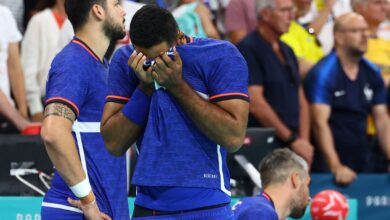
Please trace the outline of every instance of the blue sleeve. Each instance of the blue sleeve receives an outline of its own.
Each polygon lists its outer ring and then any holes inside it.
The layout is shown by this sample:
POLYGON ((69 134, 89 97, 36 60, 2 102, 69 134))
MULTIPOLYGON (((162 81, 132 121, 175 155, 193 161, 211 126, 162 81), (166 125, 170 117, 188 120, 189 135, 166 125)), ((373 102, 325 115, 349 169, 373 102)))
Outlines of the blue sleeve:
POLYGON ((260 66, 261 66, 260 61, 256 59, 256 55, 254 50, 253 52, 253 47, 250 46, 242 43, 237 46, 240 52, 245 59, 246 60, 249 76, 249 85, 263 85, 263 71, 260 66))
POLYGON ((328 78, 330 74, 326 72, 323 72, 319 71, 320 67, 319 66, 315 66, 308 74, 304 80, 304 84, 305 94, 310 104, 326 104, 330 105, 332 100, 332 90, 330 86, 328 78))
POLYGON ((52 67, 49 72, 49 76, 46 87, 46 92, 45 105, 53 103, 61 103, 66 105, 75 113, 76 117, 79 116, 79 110, 82 105, 86 99, 87 95, 88 83, 88 74, 85 74, 85 68, 79 63, 74 63, 69 62, 65 63, 58 63, 53 62, 52 67))
POLYGON ((379 71, 378 70, 375 74, 376 77, 375 78, 373 91, 374 93, 373 101, 373 105, 384 104, 388 103, 387 102, 387 91, 386 91, 383 79, 379 71))
POLYGON ((128 60, 130 56, 133 51, 130 46, 124 46, 116 51, 111 61, 109 73, 108 78, 108 94, 106 98, 106 102, 113 102, 125 104, 129 99, 134 91, 138 87, 139 81, 136 75, 128 65, 128 60))
POLYGON ((210 98, 210 102, 217 102, 230 99, 241 99, 249 102, 248 89, 248 72, 246 63, 244 59, 233 45, 226 44, 226 46, 223 51, 223 55, 218 57, 207 64, 209 69, 205 71, 207 75, 207 85, 209 90, 210 98))

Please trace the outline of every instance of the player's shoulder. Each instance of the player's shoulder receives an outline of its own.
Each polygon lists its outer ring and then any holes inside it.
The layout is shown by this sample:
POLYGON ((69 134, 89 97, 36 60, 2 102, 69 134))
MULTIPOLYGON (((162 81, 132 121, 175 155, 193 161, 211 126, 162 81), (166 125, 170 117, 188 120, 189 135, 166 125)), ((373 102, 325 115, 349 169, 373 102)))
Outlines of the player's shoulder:
POLYGON ((209 38, 195 38, 193 42, 188 44, 190 49, 195 50, 197 50, 198 53, 203 54, 208 54, 208 56, 218 56, 218 55, 222 56, 232 54, 240 54, 236 47, 231 43, 225 40, 221 40, 209 38))
POLYGON ((86 53, 84 53, 83 49, 72 43, 70 43, 62 49, 55 57, 51 65, 51 71, 49 72, 66 72, 67 74, 84 75, 86 74, 78 74, 79 72, 83 72, 87 69, 92 65, 94 65, 95 64, 91 63, 89 58, 90 54, 86 53))
POLYGON ((7 18, 13 18, 12 12, 11 11, 8 7, 1 5, 0 6, 0 11, 1 15, 7 18))
POLYGON ((125 45, 117 49, 114 53, 112 58, 112 62, 116 62, 126 60, 125 64, 126 62, 127 64, 127 60, 130 56, 133 53, 134 49, 131 45, 125 45))

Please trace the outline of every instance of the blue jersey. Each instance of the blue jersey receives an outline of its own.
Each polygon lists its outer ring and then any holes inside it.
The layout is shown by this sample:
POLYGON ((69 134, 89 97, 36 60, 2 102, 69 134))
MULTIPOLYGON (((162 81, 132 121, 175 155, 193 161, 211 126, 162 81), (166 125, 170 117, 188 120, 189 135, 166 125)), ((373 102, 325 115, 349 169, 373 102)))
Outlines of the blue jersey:
MULTIPOLYGON (((139 141, 140 153, 132 183, 138 186, 137 204, 149 208, 161 210, 180 210, 189 209, 229 202, 230 198, 229 183, 230 178, 226 162, 226 149, 211 140, 202 133, 185 113, 181 107, 167 90, 160 88, 153 93, 148 120, 141 144, 139 141), (156 204, 151 202, 149 195, 157 195, 151 197, 166 198, 156 204), (213 203, 207 199, 201 198, 201 194, 216 198, 213 203), (176 197, 176 203, 172 198, 176 197)), ((224 100, 233 99, 242 99, 248 101, 247 82, 247 69, 245 61, 236 48, 228 42, 209 39, 195 39, 193 42, 177 47, 183 63, 182 73, 185 80, 201 97, 213 103, 224 100)), ((109 76, 109 92, 108 101, 125 103, 131 96, 139 82, 135 74, 127 65, 127 60, 133 50, 129 45, 118 50, 113 58, 109 76)))
POLYGON ((234 220, 279 220, 277 213, 276 213, 274 205, 272 199, 264 192, 257 196, 244 198, 240 200, 232 207, 234 215, 234 220))
POLYGON ((349 79, 345 73, 335 51, 324 58, 317 64, 313 67, 306 77, 304 83, 306 95, 311 104, 325 104, 331 106, 331 112, 329 120, 329 125, 332 131, 336 149, 343 163, 359 172, 364 166, 364 158, 366 154, 368 143, 366 132, 368 115, 371 111, 373 106, 386 103, 386 92, 383 81, 378 68, 362 57, 359 63, 359 70, 357 78, 354 80, 349 79))
MULTIPOLYGON (((127 203, 126 168, 126 161, 125 157, 115 157, 109 154, 100 133, 100 122, 104 106, 105 98, 107 91, 107 84, 108 67, 106 62, 102 63, 96 55, 85 44, 76 38, 57 55, 52 63, 46 88, 46 105, 53 103, 62 103, 68 106, 76 114, 77 118, 72 127, 72 131, 79 155, 81 163, 96 196, 96 200, 100 210, 115 219, 129 219, 129 212, 127 203)), ((71 207, 66 200, 69 197, 77 199, 66 184, 59 174, 56 171, 49 191, 45 196, 42 206, 63 209, 78 212, 81 211, 71 207)))

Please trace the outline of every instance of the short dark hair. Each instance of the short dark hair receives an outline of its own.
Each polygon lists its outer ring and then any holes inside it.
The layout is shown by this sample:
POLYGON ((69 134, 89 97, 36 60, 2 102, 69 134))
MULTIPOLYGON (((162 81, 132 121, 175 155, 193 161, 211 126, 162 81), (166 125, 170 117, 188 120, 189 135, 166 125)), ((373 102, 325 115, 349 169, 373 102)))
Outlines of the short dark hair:
POLYGON ((171 46, 177 39, 178 33, 178 26, 173 16, 168 10, 151 5, 146 5, 137 11, 133 17, 130 26, 130 30, 129 32, 131 41, 134 45, 148 49, 152 47, 165 41, 171 46))
POLYGON ((89 12, 94 4, 98 4, 102 6, 104 8, 106 8, 106 0, 65 0, 65 10, 75 32, 81 28, 87 21, 89 13, 89 12))
POLYGON ((261 162, 259 167, 263 189, 272 184, 283 184, 287 179, 290 175, 293 170, 299 172, 302 178, 308 171, 308 165, 306 161, 295 153, 290 150, 286 148, 278 149, 273 151, 264 157, 261 162))

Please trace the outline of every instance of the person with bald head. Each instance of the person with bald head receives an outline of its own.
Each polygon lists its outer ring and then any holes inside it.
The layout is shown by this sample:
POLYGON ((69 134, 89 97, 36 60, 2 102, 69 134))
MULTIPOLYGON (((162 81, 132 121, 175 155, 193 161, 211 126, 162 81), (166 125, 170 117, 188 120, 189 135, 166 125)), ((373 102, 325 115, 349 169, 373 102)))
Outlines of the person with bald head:
POLYGON ((367 49, 367 44, 369 36, 368 24, 362 16, 356 13, 348 13, 337 18, 334 27, 335 50, 316 64, 309 73, 304 82, 305 91, 310 103, 310 109, 313 121, 313 127, 317 145, 327 163, 327 166, 314 159, 313 171, 331 171, 335 178, 336 184, 347 185, 353 182, 358 177, 356 173, 369 171, 365 165, 376 161, 369 161, 368 156, 370 152, 368 138, 366 134, 367 118, 369 112, 373 114, 380 142, 387 158, 390 159, 390 126, 386 104, 386 90, 378 68, 363 56, 367 49))

